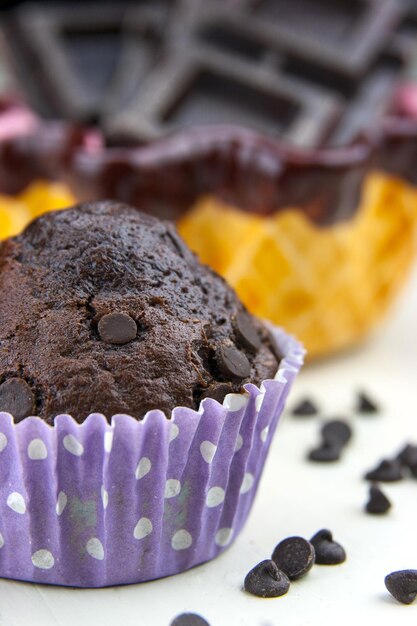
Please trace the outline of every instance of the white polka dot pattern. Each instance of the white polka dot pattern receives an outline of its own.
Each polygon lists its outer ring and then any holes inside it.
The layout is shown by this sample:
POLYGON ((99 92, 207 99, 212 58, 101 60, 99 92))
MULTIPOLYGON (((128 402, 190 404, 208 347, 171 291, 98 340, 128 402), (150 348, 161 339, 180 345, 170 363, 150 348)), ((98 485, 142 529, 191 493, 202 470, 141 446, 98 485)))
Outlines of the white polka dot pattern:
POLYGON ((2 432, 0 432, 0 452, 2 452, 6 447, 8 442, 7 439, 6 435, 2 432))
POLYGON ((146 457, 142 457, 139 462, 136 469, 135 474, 137 480, 140 480, 150 472, 152 465, 150 459, 146 457))
POLYGON ((135 539, 139 540, 143 539, 151 534, 153 530, 153 525, 150 519, 146 518, 147 517, 142 517, 137 523, 134 529, 133 535, 135 539))
POLYGON ((217 486, 210 488, 207 494, 206 499, 206 503, 207 507, 212 508, 219 506, 224 501, 225 497, 225 490, 220 487, 217 486))
POLYGON ((261 431, 260 436, 261 441, 265 443, 268 437, 269 431, 269 426, 267 426, 261 431))
POLYGON ((232 412, 238 411, 242 409, 247 405, 248 401, 248 397, 244 394, 227 394, 224 401, 224 405, 232 412))
POLYGON ((245 473, 240 490, 240 494, 244 494, 248 492, 252 487, 254 483, 254 476, 250 473, 245 473))
POLYGON ((169 442, 171 442, 175 440, 178 437, 179 433, 179 428, 177 424, 173 423, 171 425, 169 436, 169 442))
POLYGON ((94 538, 89 539, 86 545, 86 549, 88 554, 93 558, 100 561, 104 560, 104 550, 103 546, 101 542, 98 538, 94 537, 94 538))
POLYGON ((226 547, 231 542, 233 535, 233 529, 231 528, 221 528, 216 534, 215 539, 215 543, 220 547, 226 547))
POLYGON ((260 393, 256 398, 255 403, 255 407, 257 412, 259 412, 261 409, 265 395, 264 393, 260 393))
POLYGON ((12 492, 7 499, 7 505, 15 512, 19 514, 24 514, 26 511, 26 506, 25 501, 23 497, 20 493, 16 492, 12 492))
POLYGON ((67 505, 67 496, 65 492, 61 491, 58 496, 57 502, 56 505, 56 515, 61 516, 67 505))
POLYGON ((217 446, 213 443, 209 441, 206 440, 201 443, 200 447, 200 451, 203 458, 206 463, 211 464, 217 450, 217 446))
POLYGON ((37 551, 32 555, 32 562, 35 567, 39 569, 46 570, 53 568, 55 561, 53 556, 51 552, 45 549, 41 549, 37 551))
POLYGON ((28 457, 32 460, 43 460, 47 458, 48 454, 46 446, 44 442, 40 439, 33 439, 29 444, 27 451, 28 457))
POLYGON ((181 489, 181 484, 179 480, 175 479, 169 479, 166 481, 164 495, 165 499, 169 499, 174 497, 178 495, 180 493, 181 489))
POLYGON ((172 548, 177 551, 184 550, 188 549, 192 544, 192 538, 191 534, 187 531, 183 529, 179 530, 173 535, 171 543, 172 548))
POLYGON ((236 440, 235 451, 235 452, 239 452, 240 449, 243 445, 243 438, 241 434, 239 433, 236 440))
POLYGON ((234 451, 237 452, 242 448, 244 442, 243 439, 242 435, 239 433, 237 437, 234 451))
POLYGON ((64 448, 70 453, 75 456, 82 456, 84 452, 84 448, 81 442, 77 439, 71 434, 64 436, 63 442, 64 448))
POLYGON ((5 542, 4 543, 4 538, 1 532, 0 533, 0 550, 3 547, 5 542))

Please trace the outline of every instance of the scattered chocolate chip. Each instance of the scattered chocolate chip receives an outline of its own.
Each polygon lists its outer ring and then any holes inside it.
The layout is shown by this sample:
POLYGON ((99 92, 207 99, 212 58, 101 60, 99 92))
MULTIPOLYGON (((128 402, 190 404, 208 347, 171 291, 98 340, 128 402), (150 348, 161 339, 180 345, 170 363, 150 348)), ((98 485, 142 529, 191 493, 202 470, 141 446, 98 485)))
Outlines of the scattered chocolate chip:
POLYGON ((324 442, 320 446, 316 448, 311 450, 308 455, 308 459, 312 461, 323 462, 334 462, 340 459, 341 446, 324 442))
POLYGON ((417 466, 417 445, 410 444, 406 444, 404 447, 396 457, 402 466, 411 469, 417 466))
POLYGON ((417 595, 417 570, 411 569, 407 570, 394 571, 385 577, 385 586, 390 593, 395 599, 404 604, 411 604, 415 599, 417 595))
POLYGON ((209 626, 209 623, 202 617, 197 614, 191 613, 185 613, 178 616, 171 622, 170 626, 209 626))
POLYGON ((366 505, 366 511, 371 514, 384 514, 388 512, 392 505, 390 501, 382 491, 377 485, 371 485, 369 491, 369 499, 366 505))
POLYGON ((352 436, 352 429, 346 421, 342 420, 329 420, 323 424, 321 429, 322 441, 320 445, 309 452, 308 457, 310 461, 325 462, 334 462, 340 460, 341 451, 348 442, 352 436))
POLYGON ((317 407, 312 401, 308 399, 303 399, 300 403, 296 405, 292 411, 292 415, 301 417, 317 415, 318 411, 317 407))
POLYGON ((397 459, 389 460, 383 459, 376 468, 366 473, 365 479, 378 482, 393 482, 398 481, 403 479, 403 475, 401 465, 397 459))
POLYGON ((343 563, 346 559, 346 553, 343 547, 338 543, 334 541, 331 531, 327 529, 322 529, 315 534, 310 540, 310 542, 313 546, 315 551, 315 563, 325 565, 334 565, 343 563))
POLYGON ((117 345, 124 345, 134 340, 137 335, 137 325, 134 319, 125 313, 115 312, 103 316, 98 323, 98 331, 101 339, 106 343, 117 345))
POLYGON ((326 422, 323 426, 321 430, 321 434, 324 442, 328 444, 343 447, 348 443, 352 436, 352 430, 350 426, 346 421, 340 420, 331 420, 326 422))
POLYGON ((222 374, 228 378, 234 378, 243 379, 249 377, 251 370, 251 366, 245 354, 239 350, 232 344, 223 343, 218 346, 216 350, 216 357, 218 366, 222 374))
POLYGON ((290 580, 295 580, 307 574, 315 562, 315 553, 314 548, 311 543, 302 537, 294 536, 285 539, 276 546, 272 555, 272 559, 278 567, 287 575, 290 580))
POLYGON ((264 560, 254 567, 247 575, 244 582, 244 589, 249 593, 256 596, 266 598, 282 596, 288 592, 290 585, 290 581, 287 575, 279 569, 273 560, 264 560))
POLYGON ((368 395, 363 392, 359 392, 357 397, 357 401, 356 412, 364 414, 374 414, 379 412, 379 408, 374 401, 370 399, 368 395))
POLYGON ((255 351, 259 349, 261 345, 261 339, 257 329, 250 317, 244 313, 238 313, 233 319, 233 325, 235 332, 238 345, 240 345, 244 348, 255 351))
POLYGON ((215 383, 209 387, 204 393, 201 397, 201 399, 210 398, 217 400, 219 403, 223 403, 223 401, 226 395, 233 392, 231 385, 224 383, 215 383))
POLYGON ((0 411, 9 412, 14 418, 16 423, 29 416, 34 414, 35 408, 35 397, 28 383, 24 380, 20 378, 15 377, 8 379, 0 385, 0 411))

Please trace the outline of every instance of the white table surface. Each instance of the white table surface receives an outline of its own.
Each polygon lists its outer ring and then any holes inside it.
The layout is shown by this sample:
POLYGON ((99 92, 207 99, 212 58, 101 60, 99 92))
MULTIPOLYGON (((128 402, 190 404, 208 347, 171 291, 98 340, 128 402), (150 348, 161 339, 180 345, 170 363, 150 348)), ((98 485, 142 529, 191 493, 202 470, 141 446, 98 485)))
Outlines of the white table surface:
POLYGON ((329 465, 315 464, 305 460, 306 451, 317 443, 321 417, 297 419, 287 414, 282 420, 273 443, 255 504, 245 529, 230 549, 218 559, 181 575, 141 585, 100 590, 74 590, 0 580, 0 626, 168 626, 174 616, 185 611, 199 612, 214 626, 318 626, 352 624, 402 625, 417 624, 417 604, 405 607, 392 599, 384 587, 384 576, 393 570, 417 567, 417 480, 410 479, 383 487, 395 506, 387 516, 369 516, 362 511, 369 490, 362 475, 384 456, 393 456, 408 439, 417 443, 417 275, 415 271, 389 319, 366 344, 351 352, 305 367, 291 395, 289 405, 306 394, 319 401, 325 417, 348 416, 354 428, 354 437, 345 452, 342 462, 329 465), (345 564, 333 567, 315 566, 305 578, 292 584, 288 594, 278 599, 262 600, 244 593, 241 588, 245 574, 259 561, 269 557, 276 543, 290 535, 298 534, 308 538, 323 526, 329 528, 346 549, 348 558, 345 564), (358 417, 352 411, 356 390, 363 387, 381 403, 384 412, 374 417, 358 417))

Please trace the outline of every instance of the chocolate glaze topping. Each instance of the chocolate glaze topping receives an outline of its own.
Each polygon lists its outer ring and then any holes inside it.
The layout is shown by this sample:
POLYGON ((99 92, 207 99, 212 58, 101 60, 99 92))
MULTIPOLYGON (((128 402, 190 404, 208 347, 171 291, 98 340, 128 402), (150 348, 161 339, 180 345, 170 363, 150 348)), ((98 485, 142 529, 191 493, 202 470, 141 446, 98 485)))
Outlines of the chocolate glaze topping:
POLYGON ((129 203, 159 217, 175 220, 188 210, 201 195, 214 194, 244 211, 267 215, 287 206, 296 206, 317 224, 327 224, 349 218, 356 210, 363 180, 369 171, 376 168, 401 177, 417 185, 417 122, 400 118, 387 118, 378 133, 362 137, 348 147, 316 150, 288 148, 277 140, 242 128, 230 126, 210 126, 184 130, 164 139, 142 146, 106 147, 100 132, 65 123, 40 123, 35 131, 22 136, 0 142, 0 192, 13 193, 22 189, 32 180, 42 178, 66 180, 79 200, 87 201, 110 197, 129 203))

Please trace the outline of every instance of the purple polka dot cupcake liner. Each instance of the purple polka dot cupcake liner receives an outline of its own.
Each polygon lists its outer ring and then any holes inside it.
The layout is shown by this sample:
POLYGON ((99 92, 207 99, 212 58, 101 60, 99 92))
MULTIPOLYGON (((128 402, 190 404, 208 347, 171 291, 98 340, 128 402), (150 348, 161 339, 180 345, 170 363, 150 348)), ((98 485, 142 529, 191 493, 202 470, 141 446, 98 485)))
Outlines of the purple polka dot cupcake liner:
POLYGON ((142 582, 179 573, 213 558, 225 550, 238 535, 250 511, 269 447, 291 385, 303 362, 304 351, 300 343, 275 327, 273 333, 283 357, 275 379, 263 381, 260 387, 247 383, 244 393, 227 395, 222 405, 209 397, 202 401, 198 411, 181 407, 174 408, 170 420, 159 410, 150 411, 140 422, 127 415, 114 415, 110 425, 102 414, 91 414, 83 424, 77 424, 70 415, 57 415, 53 428, 35 416, 14 424, 11 414, 0 413, 0 576, 13 579, 78 587, 99 587, 142 582))

